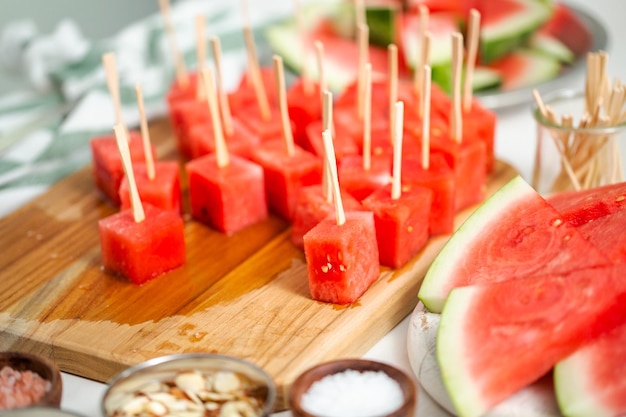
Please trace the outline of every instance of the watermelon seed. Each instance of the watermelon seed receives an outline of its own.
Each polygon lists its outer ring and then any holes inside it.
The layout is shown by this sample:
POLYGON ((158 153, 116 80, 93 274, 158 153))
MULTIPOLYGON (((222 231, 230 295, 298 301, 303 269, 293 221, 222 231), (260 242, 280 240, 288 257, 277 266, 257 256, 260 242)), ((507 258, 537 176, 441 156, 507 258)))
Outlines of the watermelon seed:
POLYGON ((556 227, 560 226, 563 222, 564 221, 560 218, 558 218, 553 221, 552 226, 556 227))
POLYGON ((626 198, 626 196, 622 195, 618 196, 615 200, 617 202, 621 202, 625 200, 626 198))

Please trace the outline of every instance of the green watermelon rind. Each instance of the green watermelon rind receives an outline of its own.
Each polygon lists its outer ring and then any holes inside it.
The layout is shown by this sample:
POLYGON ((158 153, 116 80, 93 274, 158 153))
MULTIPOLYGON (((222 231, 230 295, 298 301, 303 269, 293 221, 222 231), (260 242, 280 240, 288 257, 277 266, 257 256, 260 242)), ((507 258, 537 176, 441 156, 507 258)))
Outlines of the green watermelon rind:
POLYGON ((566 64, 572 64, 576 58, 575 53, 565 45, 565 44, 555 37, 546 34, 536 33, 532 35, 528 46, 533 50, 551 57, 566 64))
POLYGON ((585 417, 589 416, 600 417, 611 417, 613 413, 605 408, 600 402, 596 401, 589 388, 585 377, 588 373, 588 357, 585 353, 585 349, 583 348, 557 364, 554 368, 554 380, 555 392, 559 408, 565 417, 585 417))
MULTIPOLYGON (((479 66, 475 68, 472 81, 472 91, 477 92, 497 88, 502 84, 502 76, 498 71, 485 67, 479 66)), ((431 75, 433 82, 437 83, 445 92, 451 94, 452 90, 452 77, 450 65, 439 65, 431 67, 432 71, 431 75)))
MULTIPOLYGON (((520 77, 516 78, 514 82, 508 80, 508 88, 512 89, 517 88, 522 88, 546 82, 555 78, 560 73, 562 66, 558 60, 545 54, 529 49, 524 48, 513 52, 522 56, 527 60, 533 62, 527 66, 528 70, 520 77)), ((505 73, 502 78, 506 78, 505 73)))
POLYGON ((464 345, 463 336, 466 330, 466 323, 462 318, 467 317, 476 287, 469 286, 452 290, 441 314, 436 343, 436 355, 443 382, 450 399, 456 410, 459 417, 481 416, 489 409, 479 401, 480 393, 474 377, 465 371, 470 368, 464 362, 464 353, 462 348, 464 345))
POLYGON ((469 247, 475 239, 482 237, 483 233, 489 233, 489 225, 498 222, 503 213, 508 214, 523 203, 528 197, 536 195, 536 191, 519 175, 512 179, 485 201, 474 211, 448 240, 433 261, 425 276, 418 293, 418 297, 429 311, 435 313, 440 313, 446 304, 447 292, 446 288, 447 278, 455 273, 456 266, 465 255, 465 248, 469 247))
POLYGON ((550 16, 553 8, 549 5, 535 0, 518 0, 527 7, 525 13, 516 13, 511 17, 497 24, 493 24, 489 25, 483 24, 480 33, 480 54, 482 63, 488 63, 496 60, 511 52, 513 50, 528 42, 533 32, 537 30, 550 16))
POLYGON ((399 8, 388 6, 368 6, 365 11, 366 13, 366 22, 369 28, 369 41, 371 45, 386 46, 395 42, 397 13, 399 12, 399 8))

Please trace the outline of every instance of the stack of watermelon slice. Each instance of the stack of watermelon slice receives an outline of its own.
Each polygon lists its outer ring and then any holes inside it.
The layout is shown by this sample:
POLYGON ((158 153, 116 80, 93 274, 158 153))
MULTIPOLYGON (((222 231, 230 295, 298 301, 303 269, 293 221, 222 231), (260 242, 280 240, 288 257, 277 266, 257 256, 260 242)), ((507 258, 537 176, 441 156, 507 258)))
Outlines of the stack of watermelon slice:
MULTIPOLYGON (((564 4, 549 0, 365 0, 366 16, 370 37, 370 58, 375 71, 385 67, 385 47, 391 43, 398 45, 405 74, 414 69, 418 61, 419 43, 419 17, 418 6, 425 5, 430 11, 428 29, 432 36, 431 53, 432 78, 446 91, 450 92, 452 51, 450 37, 452 33, 462 31, 467 25, 466 21, 472 7, 481 13, 480 46, 478 60, 473 79, 474 91, 496 89, 511 90, 547 81, 557 76, 564 67, 571 64, 591 48, 592 36, 586 25, 574 11, 564 4)), ((297 27, 293 19, 272 26, 265 32, 268 42, 293 70, 300 73, 304 64, 315 71, 312 61, 304 59, 300 38, 303 32, 323 43, 325 47, 328 83, 336 92, 344 89, 353 78, 352 70, 355 66, 356 46, 354 40, 354 2, 343 1, 317 2, 303 11, 305 28, 297 27)))
POLYGON ((626 350, 623 343, 626 339, 626 242, 622 235, 626 210, 626 182, 594 189, 555 195, 546 199, 537 193, 520 177, 516 177, 479 207, 450 239, 435 259, 425 278, 418 296, 430 313, 441 313, 436 342, 437 359, 445 387, 459 417, 479 417, 517 392, 554 371, 555 390, 560 411, 566 416, 617 416, 626 414, 626 350))

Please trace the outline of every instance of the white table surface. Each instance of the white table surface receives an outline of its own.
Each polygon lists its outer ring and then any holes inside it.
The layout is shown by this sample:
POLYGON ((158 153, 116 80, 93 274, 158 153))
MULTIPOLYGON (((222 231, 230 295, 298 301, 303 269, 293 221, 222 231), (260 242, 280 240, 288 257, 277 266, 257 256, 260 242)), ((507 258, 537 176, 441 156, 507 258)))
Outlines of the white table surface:
MULTIPOLYGON (((529 111, 529 104, 501 111, 500 110, 496 135, 496 154, 499 159, 511 163, 526 179, 530 179, 535 145, 535 126, 529 111)), ((609 33, 609 44, 607 50, 609 54, 608 74, 626 79, 626 48, 620 45, 621 40, 626 38, 626 25, 623 20, 626 15, 626 3, 622 0, 568 0, 569 4, 575 5, 591 13, 605 24, 609 33)), ((61 407, 69 411, 73 411, 83 415, 97 417, 101 416, 100 401, 107 385, 64 373, 63 378, 64 387, 61 407)), ((372 348, 364 357, 390 363, 413 375, 407 356, 406 337, 409 320, 408 316, 372 348)), ((426 394, 420 392, 418 403, 417 417, 439 417, 450 416, 428 398, 426 394)), ((575 85, 582 87, 582 75, 575 85)), ((289 416, 290 412, 281 412, 277 416, 289 416)))

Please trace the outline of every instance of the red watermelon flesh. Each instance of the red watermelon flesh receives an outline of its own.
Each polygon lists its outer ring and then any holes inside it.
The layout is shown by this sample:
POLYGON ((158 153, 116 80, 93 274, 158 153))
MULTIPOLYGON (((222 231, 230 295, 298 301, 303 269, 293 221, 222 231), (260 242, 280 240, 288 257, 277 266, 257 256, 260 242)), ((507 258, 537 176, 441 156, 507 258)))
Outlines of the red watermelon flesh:
POLYGON ((437 337, 437 357, 445 386, 460 417, 479 417, 502 400, 545 375, 558 362, 601 335, 626 322, 626 265, 611 266, 576 270, 572 272, 529 276, 523 279, 479 284, 452 290, 443 310, 437 337))
POLYGON ((453 288, 482 283, 508 280, 541 274, 557 274, 579 269, 610 264, 608 258, 582 236, 575 227, 568 225, 560 214, 550 205, 528 184, 519 175, 495 193, 469 217, 443 247, 429 268, 419 292, 419 297, 430 312, 440 312, 449 293, 453 288))
POLYGON ((310 124, 321 120, 322 116, 322 99, 319 84, 311 79, 310 83, 310 91, 306 91, 305 85, 302 78, 298 78, 290 87, 287 92, 288 113, 294 128, 293 133, 295 142, 306 149, 305 144, 307 140, 307 129, 310 124))
POLYGON ((399 268, 403 266, 417 254, 425 245, 429 237, 429 219, 433 193, 430 189, 415 185, 406 185, 402 187, 402 195, 394 200, 391 195, 391 184, 376 191, 363 200, 363 206, 373 212, 374 216, 380 263, 393 268, 399 268))
POLYGON ((304 250, 306 259, 310 293, 313 300, 337 304, 350 304, 356 302, 380 275, 380 265, 373 213, 366 211, 356 212, 346 212, 346 220, 344 224, 338 226, 334 215, 330 216, 318 224, 304 235, 304 250))
POLYGON ((577 56, 583 54, 591 49, 592 45, 592 37, 589 29, 573 10, 565 4, 558 2, 554 6, 553 11, 549 19, 539 28, 539 32, 552 36, 560 41, 577 56))
POLYGON ((523 49, 518 49, 508 54, 500 59, 489 64, 488 68, 496 71, 502 76, 501 90, 512 90, 544 82, 554 78, 559 73, 561 66, 558 60, 539 52, 523 49))
MULTIPOLYGON (((258 107, 258 102, 256 93, 251 76, 251 71, 247 71, 243 75, 237 88, 228 94, 228 99, 231 110, 234 114, 240 114, 243 108, 254 106, 258 107)), ((265 90, 270 107, 276 108, 278 104, 277 97, 277 89, 275 76, 272 66, 260 68, 262 82, 265 90)))
POLYGON ((193 217, 215 229, 227 234, 231 234, 267 218, 268 212, 265 191, 263 169, 257 164, 234 155, 230 156, 229 165, 220 168, 217 163, 217 158, 214 153, 203 157, 194 159, 186 164, 186 168, 189 178, 189 190, 191 210, 193 217))
MULTIPOLYGON (((233 130, 231 135, 227 135, 224 131, 224 137, 229 154, 230 153, 249 159, 252 155, 252 151, 260 144, 260 138, 256 135, 252 134, 238 119, 233 119, 232 124, 233 130)), ((210 121, 199 123, 192 127, 188 134, 192 158, 197 158, 215 152, 215 143, 213 126, 210 121)))
MULTIPOLYGON (((277 108, 272 108, 269 119, 265 120, 262 115, 257 105, 255 103, 240 107, 238 114, 233 113, 235 116, 248 131, 253 135, 257 136, 259 142, 263 142, 273 140, 278 137, 282 137, 282 123, 279 111, 277 108)), ((294 128, 292 123, 292 132, 294 128)))
MULTIPOLYGON (((333 199, 330 201, 323 195, 323 185, 310 185, 302 188, 298 195, 294 218, 292 226, 292 243, 298 247, 303 248, 303 236, 316 225, 330 215, 335 213, 335 207, 333 199)), ((364 209, 360 202, 343 190, 341 190, 342 203, 345 211, 362 211, 364 209)))
POLYGON ((565 416, 580 416, 609 417, 626 415, 626 356, 626 323, 586 344, 574 353, 558 363, 554 369, 555 390, 560 409, 565 416))
MULTIPOLYGON (((119 195, 119 188, 125 175, 115 137, 112 135, 106 135, 93 138, 90 141, 92 156, 94 181, 98 188, 111 203, 118 205, 121 203, 119 195)), ((131 160, 135 162, 145 162, 145 155, 141 134, 136 131, 129 131, 129 148, 131 160)), ((153 155, 156 155, 156 149, 152 146, 153 155)))
POLYGON ((430 209, 429 230, 429 235, 451 234, 454 229, 454 217, 456 212, 454 206, 454 198, 456 191, 456 184, 453 171, 446 161, 442 154, 436 153, 430 155, 429 167, 425 170, 422 166, 421 156, 417 155, 411 155, 403 157, 402 168, 402 180, 403 184, 423 186, 433 191, 432 205, 430 209))
MULTIPOLYGON (((164 210, 169 210, 179 214, 182 214, 182 198, 180 182, 179 167, 178 162, 172 161, 158 161, 154 163, 155 175, 154 179, 150 179, 148 175, 146 163, 133 163, 133 171, 140 198, 143 203, 147 203, 164 210)), ((125 176, 119 188, 119 193, 122 210, 131 208, 130 193, 127 180, 125 176)))
POLYGON ((179 214, 170 211, 157 208, 148 204, 144 204, 145 220, 139 223, 135 222, 131 209, 124 210, 102 219, 98 223, 100 237, 102 262, 105 268, 127 278, 138 286, 166 272, 184 265, 186 258, 183 221, 179 214))
POLYGON ((283 140, 274 140, 264 144, 253 152, 252 160, 263 167, 265 182, 265 190, 269 207, 283 219, 291 221, 294 217, 298 194, 301 188, 308 185, 321 184, 322 178, 322 164, 321 159, 294 144, 294 155, 288 155, 283 140))
POLYGON ((369 170, 364 170, 363 165, 363 157, 359 155, 346 156, 341 161, 338 167, 338 174, 339 182, 343 188, 357 200, 361 201, 378 189, 385 186, 391 182, 391 175, 392 159, 389 153, 381 155, 372 155, 371 160, 371 165, 369 170))

